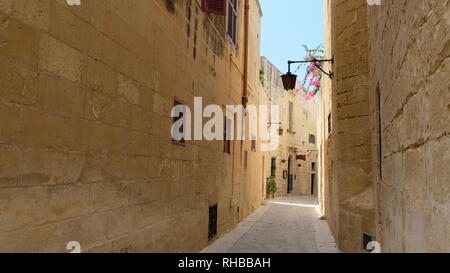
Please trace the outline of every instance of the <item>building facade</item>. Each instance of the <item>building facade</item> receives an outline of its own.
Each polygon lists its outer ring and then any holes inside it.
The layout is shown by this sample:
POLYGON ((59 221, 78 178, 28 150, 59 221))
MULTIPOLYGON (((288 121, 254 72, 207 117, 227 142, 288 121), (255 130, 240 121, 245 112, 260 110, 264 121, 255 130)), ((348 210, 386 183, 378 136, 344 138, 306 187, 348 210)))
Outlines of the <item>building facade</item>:
POLYGON ((69 6, 65 0, 1 0, 0 5, 0 120, 0 252, 66 252, 67 243, 74 240, 80 243, 82 252, 191 252, 200 250, 217 237, 233 227, 262 203, 265 194, 262 168, 264 160, 259 141, 173 141, 171 134, 171 108, 177 104, 185 104, 194 110, 194 97, 202 97, 203 106, 213 104, 222 106, 246 103, 257 104, 265 98, 259 94, 259 48, 261 11, 258 0, 226 1, 227 11, 225 16, 202 11, 201 0, 141 0, 127 1, 105 0, 82 0, 80 6, 69 6))
POLYGON ((335 78, 323 82, 320 116, 320 196, 321 208, 326 217, 341 250, 351 252, 362 252, 369 241, 379 241, 382 252, 450 252, 450 181, 448 152, 450 147, 449 130, 449 39, 449 2, 436 0, 424 1, 381 1, 381 5, 369 5, 367 0, 344 1, 326 0, 325 4, 326 36, 325 42, 326 56, 334 56, 334 64, 325 66, 334 72, 335 78))
POLYGON ((267 177, 274 176, 277 184, 278 191, 275 196, 285 196, 289 194, 302 195, 317 195, 317 180, 318 152, 316 139, 317 133, 317 110, 319 105, 314 101, 306 101, 298 91, 288 91, 284 90, 281 80, 282 73, 266 58, 262 56, 261 61, 261 79, 266 97, 270 105, 279 105, 279 119, 280 125, 276 123, 269 125, 275 129, 283 128, 283 135, 279 137, 279 142, 273 151, 267 153, 266 168, 267 177))

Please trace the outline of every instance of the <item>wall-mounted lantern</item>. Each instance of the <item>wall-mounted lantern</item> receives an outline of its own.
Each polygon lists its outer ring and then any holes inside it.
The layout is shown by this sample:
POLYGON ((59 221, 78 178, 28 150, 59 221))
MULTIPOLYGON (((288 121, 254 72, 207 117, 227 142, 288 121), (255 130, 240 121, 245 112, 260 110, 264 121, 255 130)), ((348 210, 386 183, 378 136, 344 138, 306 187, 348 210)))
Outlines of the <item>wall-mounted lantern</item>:
POLYGON ((268 128, 272 127, 271 126, 271 125, 275 125, 278 124, 279 126, 278 131, 278 135, 281 136, 283 135, 284 129, 282 127, 282 123, 280 122, 274 122, 276 123, 269 122, 268 124, 268 128))
POLYGON ((281 136, 283 135, 284 130, 280 125, 280 128, 278 130, 278 135, 281 136))
POLYGON ((288 73, 281 76, 283 84, 285 90, 294 90, 296 86, 297 77, 298 76, 292 73, 291 72, 291 64, 302 63, 310 63, 314 62, 316 67, 325 74, 331 79, 333 78, 333 72, 326 72, 316 63, 330 62, 333 64, 334 60, 332 59, 322 59, 324 60, 312 59, 314 60, 306 61, 288 61, 288 73))
POLYGON ((297 75, 291 73, 289 67, 289 71, 288 73, 281 76, 283 85, 285 90, 294 90, 296 85, 297 77, 297 75))

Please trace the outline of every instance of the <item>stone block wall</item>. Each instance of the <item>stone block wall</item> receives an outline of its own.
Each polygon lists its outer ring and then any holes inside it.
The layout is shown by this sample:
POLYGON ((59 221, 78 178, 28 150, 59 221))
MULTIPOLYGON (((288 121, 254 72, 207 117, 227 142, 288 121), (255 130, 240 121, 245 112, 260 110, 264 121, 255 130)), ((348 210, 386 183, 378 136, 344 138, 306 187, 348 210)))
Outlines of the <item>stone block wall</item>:
POLYGON ((326 4, 326 52, 336 58, 332 67, 336 78, 323 84, 321 120, 321 159, 322 163, 320 201, 341 251, 363 252, 362 235, 367 234, 380 243, 382 252, 449 252, 450 175, 448 171, 450 91, 448 78, 449 72, 449 30, 450 24, 449 1, 404 1, 382 0, 380 6, 368 6, 367 1, 329 0, 326 4), (328 133, 327 115, 331 113, 331 129, 328 133))
POLYGON ((339 248, 344 251, 363 251, 363 233, 375 236, 373 216, 374 212, 372 178, 372 150, 370 104, 368 85, 369 72, 368 59, 367 18, 367 4, 366 0, 348 1, 326 1, 326 16, 329 16, 326 33, 326 51, 329 57, 334 57, 334 64, 328 66, 334 73, 334 80, 324 79, 323 107, 322 116, 323 148, 322 152, 324 168, 322 184, 324 188, 321 194, 326 196, 320 200, 330 203, 325 209, 333 233, 337 240, 339 248))
MULTIPOLYGON (((244 170, 243 151, 250 148, 250 141, 232 143, 232 154, 223 154, 223 141, 187 141, 185 146, 173 145, 170 132, 172 121, 170 111, 176 98, 193 108, 193 96, 203 96, 203 104, 240 104, 242 95, 243 46, 236 50, 225 37, 225 18, 202 13, 199 1, 175 1, 173 6, 164 0, 82 0, 82 5, 69 7, 65 0, 1 0, 0 8, 0 252, 65 252, 68 241, 79 241, 83 252, 161 252, 198 251, 208 244, 208 207, 218 203, 218 235, 223 234, 261 204, 263 193, 262 155, 258 149, 248 157, 248 168, 244 170)), ((260 8, 257 0, 251 2, 251 33, 259 33, 260 8)), ((257 87, 250 86, 250 103, 258 104, 260 98, 257 87)), ((259 62, 259 49, 253 45, 249 59, 252 63, 259 62)), ((243 43, 243 12, 239 12, 239 43, 243 43)), ((258 72, 249 76, 249 82, 257 82, 258 72)), ((238 10, 244 11, 242 0, 238 10)))
POLYGON ((381 6, 369 8, 370 66, 370 90, 374 101, 380 100, 379 109, 374 106, 374 114, 381 113, 373 119, 382 123, 374 127, 375 137, 381 131, 381 149, 375 148, 379 160, 374 179, 377 183, 378 238, 385 252, 450 252, 450 181, 449 162, 450 140, 449 136, 450 124, 450 86, 449 82, 450 68, 450 1, 428 0, 426 1, 383 1, 381 6))

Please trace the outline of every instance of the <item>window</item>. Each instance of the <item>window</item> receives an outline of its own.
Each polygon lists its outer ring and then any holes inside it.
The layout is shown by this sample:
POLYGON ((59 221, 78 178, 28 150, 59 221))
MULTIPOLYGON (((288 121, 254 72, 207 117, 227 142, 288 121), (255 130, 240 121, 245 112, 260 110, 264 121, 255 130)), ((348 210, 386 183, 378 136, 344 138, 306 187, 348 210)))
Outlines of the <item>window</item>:
MULTIPOLYGON (((172 132, 172 137, 175 135, 181 134, 182 136, 181 140, 176 139, 172 138, 172 141, 174 144, 183 145, 184 147, 185 143, 184 132, 184 125, 183 125, 179 128, 179 132, 172 132)), ((173 124, 174 124, 179 121, 179 120, 184 119, 184 109, 183 112, 179 113, 178 117, 173 117, 173 124)), ((185 105, 179 100, 175 99, 174 102, 174 107, 180 105, 185 105)))
POLYGON ((294 111, 293 106, 294 108, 293 103, 289 102, 289 125, 288 123, 289 127, 289 131, 291 131, 292 133, 293 129, 293 109, 294 111))
POLYGON ((312 162, 312 171, 316 171, 316 163, 314 162, 312 162))
POLYGON ((236 45, 237 47, 237 20, 238 0, 228 0, 228 16, 227 33, 235 47, 236 45))
POLYGON ((276 175, 276 157, 273 157, 271 160, 271 176, 275 177, 276 175))
POLYGON ((256 152, 256 137, 254 136, 252 136, 251 145, 251 150, 252 152, 256 152))
POLYGON ((313 134, 309 134, 309 143, 312 144, 316 144, 316 136, 313 134))
POLYGON ((225 16, 226 10, 226 1, 228 0, 202 0, 202 9, 204 12, 217 14, 218 15, 225 16))
POLYGON ((231 128, 232 124, 231 119, 227 118, 225 118, 225 123, 224 121, 225 126, 224 131, 224 153, 231 154, 231 128))
POLYGON ((197 55, 197 44, 198 36, 197 36, 199 20, 198 17, 199 11, 197 7, 192 7, 192 0, 187 0, 186 3, 185 19, 186 29, 186 33, 188 40, 188 47, 190 47, 191 40, 191 36, 193 36, 192 39, 193 46, 192 47, 193 58, 196 59, 197 55))
POLYGON ((332 131, 332 116, 331 112, 328 116, 328 133, 329 135, 332 131))
POLYGON ((216 205, 209 207, 209 217, 208 234, 208 238, 210 239, 214 238, 217 234, 217 218, 218 206, 216 205))
POLYGON ((186 3, 186 31, 187 37, 190 37, 191 31, 191 25, 192 13, 191 0, 188 0, 186 3))
POLYGON ((198 18, 198 9, 196 8, 195 12, 196 14, 194 26, 194 30, 193 45, 193 58, 196 59, 197 53, 197 41, 198 23, 199 19, 198 18))

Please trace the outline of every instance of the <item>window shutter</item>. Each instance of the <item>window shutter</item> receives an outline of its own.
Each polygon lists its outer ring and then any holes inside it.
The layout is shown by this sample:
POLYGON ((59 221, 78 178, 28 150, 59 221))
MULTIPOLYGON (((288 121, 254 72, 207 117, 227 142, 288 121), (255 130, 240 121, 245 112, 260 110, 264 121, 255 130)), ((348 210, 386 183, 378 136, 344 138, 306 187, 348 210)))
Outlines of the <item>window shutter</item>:
POLYGON ((219 15, 224 16, 226 15, 226 0, 202 0, 202 8, 204 12, 217 14, 219 15))

